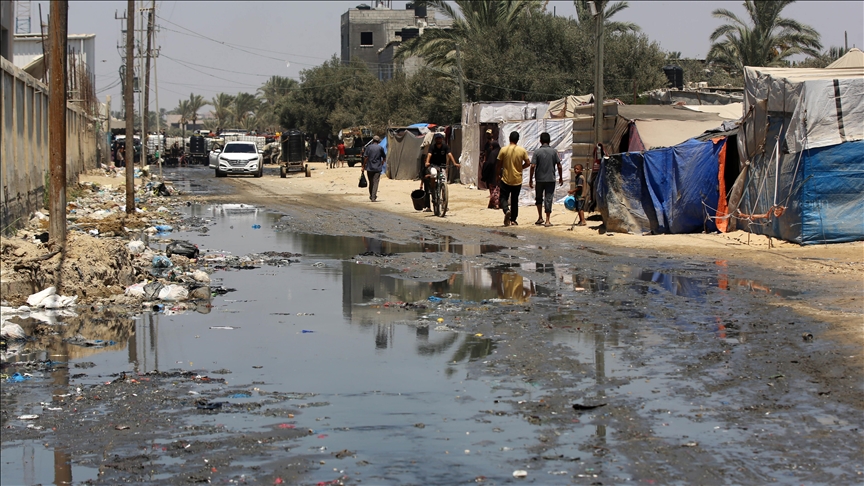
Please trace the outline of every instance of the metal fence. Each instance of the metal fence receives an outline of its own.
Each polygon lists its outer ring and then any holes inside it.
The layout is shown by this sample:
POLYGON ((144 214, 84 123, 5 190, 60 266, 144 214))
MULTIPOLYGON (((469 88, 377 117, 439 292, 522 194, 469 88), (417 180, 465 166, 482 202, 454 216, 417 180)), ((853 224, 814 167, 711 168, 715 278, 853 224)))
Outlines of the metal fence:
MULTIPOLYGON (((48 118, 48 87, 23 71, 4 58, 0 58, 0 66, 2 73, 0 80, 0 232, 6 234, 23 225, 33 212, 43 208, 49 169, 49 147, 48 118)), ((67 183, 76 183, 78 174, 83 171, 97 166, 97 147, 99 140, 99 125, 81 109, 68 105, 66 122, 67 156, 67 183)))

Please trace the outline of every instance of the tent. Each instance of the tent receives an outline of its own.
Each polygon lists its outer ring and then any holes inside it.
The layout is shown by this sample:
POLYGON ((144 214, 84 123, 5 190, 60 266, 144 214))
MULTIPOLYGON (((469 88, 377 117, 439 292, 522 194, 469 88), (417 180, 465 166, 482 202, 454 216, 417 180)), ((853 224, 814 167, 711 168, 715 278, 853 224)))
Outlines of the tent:
POLYGON ((549 103, 543 102, 494 102, 478 103, 463 103, 462 110, 462 150, 458 160, 461 165, 460 176, 462 184, 478 184, 480 164, 479 158, 484 138, 482 133, 489 124, 497 126, 506 121, 518 121, 543 119, 549 103))
POLYGON ((730 224, 751 232, 802 244, 842 242, 864 240, 864 108, 864 68, 820 69, 759 68, 747 67, 745 73, 744 117, 738 139, 739 156, 745 164, 729 195, 730 224))
POLYGON ((864 68, 864 52, 858 49, 853 47, 846 54, 827 66, 826 69, 834 69, 857 68, 864 68))
POLYGON ((721 161, 725 156, 727 136, 703 141, 691 139, 675 146, 640 152, 630 152, 617 154, 605 160, 598 175, 597 190, 598 209, 602 216, 607 231, 629 233, 686 233, 717 230, 714 222, 720 197, 718 179, 721 175, 721 161))
POLYGON ((421 134, 419 127, 405 127, 401 128, 388 128, 386 139, 388 149, 386 174, 389 179, 400 180, 413 180, 418 178, 420 173, 423 143, 425 136, 421 134))

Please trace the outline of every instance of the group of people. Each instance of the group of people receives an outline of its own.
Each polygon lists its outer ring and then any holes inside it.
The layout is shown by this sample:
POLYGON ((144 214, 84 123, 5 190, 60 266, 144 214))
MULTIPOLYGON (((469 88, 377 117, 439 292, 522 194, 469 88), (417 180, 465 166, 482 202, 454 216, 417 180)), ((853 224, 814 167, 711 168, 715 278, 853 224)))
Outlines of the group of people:
MULTIPOLYGON (((520 134, 514 131, 509 134, 509 144, 504 148, 494 139, 492 129, 486 131, 487 141, 482 152, 481 179, 486 185, 490 192, 489 208, 501 210, 504 214, 504 226, 518 225, 519 197, 522 189, 524 169, 530 168, 529 187, 535 190, 535 203, 538 215, 535 225, 552 226, 551 219, 552 206, 556 184, 563 185, 563 171, 559 155, 555 149, 550 146, 551 137, 546 131, 540 134, 540 148, 534 152, 533 157, 529 159, 527 151, 518 145, 520 134)), ((574 167, 575 187, 567 193, 575 197, 579 220, 578 225, 585 226, 583 189, 585 185, 582 165, 578 164, 574 167)))
POLYGON ((328 167, 331 168, 343 167, 345 163, 345 147, 344 142, 340 141, 336 144, 331 144, 327 151, 328 157, 328 167))
MULTIPOLYGON (((509 144, 504 148, 495 140, 491 129, 486 131, 486 141, 481 157, 481 179, 487 186, 490 192, 489 208, 500 209, 504 214, 503 226, 516 226, 519 210, 519 197, 522 189, 524 169, 530 168, 529 187, 535 190, 535 203, 538 215, 535 225, 548 227, 552 226, 551 217, 555 188, 563 185, 563 168, 557 151, 550 146, 551 136, 546 131, 540 134, 540 146, 529 160, 527 150, 518 145, 520 134, 514 131, 509 134, 509 144)), ((436 133, 428 150, 420 172, 421 188, 431 195, 434 191, 439 171, 445 171, 449 163, 456 167, 462 167, 455 160, 441 133, 436 133)), ((367 175, 370 201, 377 202, 377 192, 386 157, 384 150, 379 144, 380 138, 376 135, 364 151, 362 169, 367 175)), ((575 198, 575 210, 578 214, 578 226, 586 226, 584 213, 585 205, 584 191, 586 183, 583 166, 577 163, 574 168, 574 185, 567 193, 575 198)), ((425 211, 430 211, 428 199, 425 211)))

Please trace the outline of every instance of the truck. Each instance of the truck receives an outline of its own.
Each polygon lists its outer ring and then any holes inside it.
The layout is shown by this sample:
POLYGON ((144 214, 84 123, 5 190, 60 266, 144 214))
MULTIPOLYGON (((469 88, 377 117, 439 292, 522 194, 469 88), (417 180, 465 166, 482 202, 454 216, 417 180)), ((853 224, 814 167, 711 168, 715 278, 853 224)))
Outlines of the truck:
POLYGON ((367 127, 355 127, 344 129, 340 131, 339 137, 345 145, 345 160, 350 168, 356 164, 362 162, 363 149, 372 139, 374 135, 371 128, 367 127))

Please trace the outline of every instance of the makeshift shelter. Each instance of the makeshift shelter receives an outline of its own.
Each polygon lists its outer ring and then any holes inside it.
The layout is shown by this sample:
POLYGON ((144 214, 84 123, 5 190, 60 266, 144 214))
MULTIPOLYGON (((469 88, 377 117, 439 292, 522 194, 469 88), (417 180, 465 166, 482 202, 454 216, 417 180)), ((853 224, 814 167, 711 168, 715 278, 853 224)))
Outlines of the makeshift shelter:
POLYGON ((465 103, 462 107, 462 150, 458 159, 461 166, 460 175, 462 184, 478 184, 479 178, 480 162, 479 158, 483 143, 486 139, 482 136, 486 129, 492 129, 500 134, 500 124, 509 121, 537 120, 543 118, 548 106, 547 102, 490 102, 486 103, 465 103))
MULTIPOLYGON (((556 150, 561 161, 564 185, 556 185, 554 199, 559 202, 566 197, 569 186, 571 167, 573 119, 539 119, 532 120, 505 122, 501 124, 499 132, 499 143, 503 147, 509 144, 509 133, 513 131, 519 132, 520 138, 518 145, 526 149, 529 158, 533 157, 533 153, 540 147, 539 137, 542 132, 547 132, 550 136, 550 146, 556 150)), ((520 194, 520 206, 535 206, 535 192, 529 185, 530 168, 523 171, 523 188, 520 194)))
POLYGON ((864 52, 854 47, 844 55, 827 66, 826 69, 834 69, 857 68, 864 68, 864 52))
POLYGON ((423 145, 425 137, 418 127, 388 128, 386 139, 388 148, 386 174, 388 178, 396 180, 413 180, 419 178, 422 162, 423 145))
POLYGON ((818 69, 760 68, 746 67, 745 74, 744 116, 738 138, 739 153, 744 166, 729 196, 730 226, 804 245, 809 244, 864 240, 864 108, 864 68, 818 69))
POLYGON ((691 139, 675 146, 640 152, 631 152, 616 154, 605 160, 598 175, 597 188, 598 209, 602 216, 607 231, 627 233, 686 233, 716 230, 714 219, 720 197, 718 178, 722 176, 721 166, 726 153, 727 136, 703 141, 691 139))
POLYGON ((615 125, 615 131, 608 148, 610 153, 637 152, 662 147, 669 147, 677 145, 717 127, 727 120, 737 120, 741 118, 743 105, 739 103, 731 105, 707 106, 636 105, 618 106, 618 115, 615 125))

